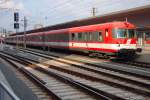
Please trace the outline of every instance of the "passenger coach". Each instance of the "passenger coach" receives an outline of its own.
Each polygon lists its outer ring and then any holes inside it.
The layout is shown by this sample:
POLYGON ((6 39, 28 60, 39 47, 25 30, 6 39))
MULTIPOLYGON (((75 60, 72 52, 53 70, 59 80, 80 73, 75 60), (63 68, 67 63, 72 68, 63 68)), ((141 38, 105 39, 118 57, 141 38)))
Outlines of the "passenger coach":
MULTIPOLYGON (((112 22, 108 23, 92 25, 77 27, 70 28, 64 29, 55 30, 43 32, 34 33, 28 34, 26 36, 26 41, 27 45, 32 46, 39 46, 51 48, 57 48, 62 49, 79 51, 84 52, 97 56, 125 56, 134 56, 137 51, 141 51, 141 48, 137 48, 136 43, 137 42, 135 26, 132 24, 128 22, 112 22)), ((14 43, 14 45, 17 41, 16 36, 11 36, 5 40, 8 43, 14 43)), ((18 42, 19 44, 23 44, 23 40, 24 36, 23 35, 19 35, 18 42)))

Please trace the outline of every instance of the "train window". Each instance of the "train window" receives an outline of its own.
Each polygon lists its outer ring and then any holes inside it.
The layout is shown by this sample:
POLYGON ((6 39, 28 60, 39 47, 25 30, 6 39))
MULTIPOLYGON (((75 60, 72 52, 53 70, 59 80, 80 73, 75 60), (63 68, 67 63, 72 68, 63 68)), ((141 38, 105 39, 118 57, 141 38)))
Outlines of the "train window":
POLYGON ((85 40, 87 41, 91 41, 91 37, 89 36, 91 36, 90 33, 91 32, 86 32, 85 35, 85 40))
POLYGON ((102 42, 103 40, 102 32, 99 32, 98 35, 98 41, 102 42))
POLYGON ((92 41, 92 32, 89 32, 89 41, 92 41))
POLYGON ((78 33, 76 36, 78 41, 87 41, 88 37, 88 32, 81 32, 83 33, 78 33))
POLYGON ((72 33, 71 35, 71 39, 74 40, 75 40, 75 33, 72 33))
POLYGON ((60 40, 65 41, 65 35, 63 34, 61 34, 61 36, 60 40))
POLYGON ((63 33, 62 36, 62 40, 64 41, 68 41, 68 37, 69 37, 67 33, 63 33))
POLYGON ((136 31, 133 29, 128 29, 128 38, 134 38, 136 35, 136 31))
POLYGON ((71 35, 71 39, 74 40, 78 40, 78 33, 72 33, 71 35))
MULTIPOLYGON (((56 37, 57 39, 57 34, 53 35, 55 34, 52 34, 52 41, 56 41, 57 40, 56 37)), ((50 39, 51 39, 51 38, 50 37, 50 39)))
POLYGON ((56 34, 56 39, 57 41, 61 41, 62 39, 62 34, 56 34))
POLYGON ((82 41, 86 41, 86 36, 88 35, 84 32, 83 34, 82 32, 82 41))
POLYGON ((136 35, 136 33, 135 29, 113 29, 113 37, 116 38, 134 38, 136 35))
POLYGON ((113 32, 115 38, 127 38, 127 33, 126 29, 114 29, 113 32))
POLYGON ((42 40, 42 36, 39 36, 39 40, 41 41, 42 40))
POLYGON ((98 41, 98 32, 92 32, 92 41, 98 41))
POLYGON ((84 40, 87 41, 89 40, 89 33, 87 32, 85 32, 84 40))
POLYGON ((78 40, 81 41, 83 36, 82 37, 82 33, 78 33, 78 40))
POLYGON ((90 32, 89 35, 89 40, 91 41, 95 41, 96 42, 97 41, 102 42, 103 40, 102 32, 97 32, 99 31, 95 32, 90 32))
POLYGON ((36 36, 33 36, 33 41, 37 40, 36 39, 36 36))
POLYGON ((53 39, 51 34, 48 34, 46 37, 47 42, 48 41, 53 39))

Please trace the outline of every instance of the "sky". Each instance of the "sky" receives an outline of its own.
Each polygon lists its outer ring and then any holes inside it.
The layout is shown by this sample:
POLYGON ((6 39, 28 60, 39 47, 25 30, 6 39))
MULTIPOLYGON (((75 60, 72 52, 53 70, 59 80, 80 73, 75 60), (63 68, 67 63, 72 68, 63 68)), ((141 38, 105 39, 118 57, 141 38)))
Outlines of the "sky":
POLYGON ((106 14, 108 14, 114 12, 121 11, 138 7, 146 6, 150 6, 150 0, 0 0, 0 29, 5 28, 5 29, 14 31, 13 26, 14 21, 13 20, 13 14, 16 10, 16 8, 19 13, 20 17, 20 31, 24 30, 23 29, 23 17, 26 16, 28 20, 28 25, 27 30, 29 30, 33 29, 35 25, 40 24, 44 26, 48 26, 57 24, 71 21, 76 20, 87 18, 92 16, 92 9, 93 7, 96 8, 96 16, 100 16, 106 14), (9 8, 7 9, 4 8, 9 8))

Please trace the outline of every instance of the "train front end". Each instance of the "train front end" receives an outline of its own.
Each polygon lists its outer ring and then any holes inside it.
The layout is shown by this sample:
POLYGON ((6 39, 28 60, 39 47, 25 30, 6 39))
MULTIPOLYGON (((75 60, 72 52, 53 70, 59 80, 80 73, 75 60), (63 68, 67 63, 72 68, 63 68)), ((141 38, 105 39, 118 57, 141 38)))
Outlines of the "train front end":
POLYGON ((137 43, 136 32, 135 27, 134 25, 127 22, 124 22, 123 24, 117 27, 113 28, 112 34, 116 45, 115 46, 114 48, 118 51, 116 53, 117 57, 125 58, 129 58, 134 57, 137 52, 141 52, 142 50, 142 49, 137 47, 137 43))

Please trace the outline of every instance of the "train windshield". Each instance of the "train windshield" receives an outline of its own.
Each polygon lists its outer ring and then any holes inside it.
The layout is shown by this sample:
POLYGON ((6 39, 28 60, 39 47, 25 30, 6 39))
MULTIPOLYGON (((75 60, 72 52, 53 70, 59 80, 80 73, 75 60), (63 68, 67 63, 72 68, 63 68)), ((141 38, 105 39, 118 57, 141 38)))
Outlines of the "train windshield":
POLYGON ((136 33, 135 29, 121 29, 115 28, 117 29, 113 29, 113 34, 115 38, 134 38, 136 35, 136 33))

